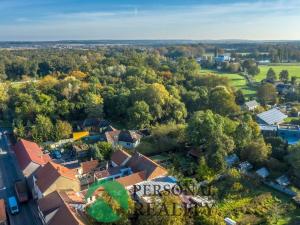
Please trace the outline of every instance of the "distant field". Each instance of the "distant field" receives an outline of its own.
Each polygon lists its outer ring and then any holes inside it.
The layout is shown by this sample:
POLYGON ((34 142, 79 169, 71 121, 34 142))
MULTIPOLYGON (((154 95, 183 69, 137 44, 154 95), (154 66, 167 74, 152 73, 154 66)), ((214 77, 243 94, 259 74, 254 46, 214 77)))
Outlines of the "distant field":
POLYGON ((259 82, 260 81, 266 78, 267 70, 268 72, 269 68, 273 68, 279 78, 279 73, 283 70, 288 70, 289 72, 290 78, 293 76, 300 78, 300 64, 296 65, 297 64, 277 64, 275 65, 259 66, 260 70, 260 72, 256 77, 255 75, 255 80, 259 82))
POLYGON ((256 91, 247 86, 247 83, 244 77, 238 74, 224 73, 220 73, 219 71, 211 70, 206 70, 202 69, 201 72, 203 75, 211 73, 217 75, 226 77, 230 80, 230 84, 237 89, 241 89, 243 93, 246 97, 250 97, 254 95, 255 95, 256 91))

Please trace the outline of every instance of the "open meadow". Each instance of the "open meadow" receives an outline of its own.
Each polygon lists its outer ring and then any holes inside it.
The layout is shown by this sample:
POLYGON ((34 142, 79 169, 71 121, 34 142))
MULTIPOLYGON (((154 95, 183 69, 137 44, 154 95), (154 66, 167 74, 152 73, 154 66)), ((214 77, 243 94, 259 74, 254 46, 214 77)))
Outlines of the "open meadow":
POLYGON ((259 82, 260 81, 266 78, 267 71, 271 68, 273 68, 273 69, 278 77, 279 77, 279 73, 283 70, 288 70, 289 74, 289 78, 293 77, 291 76, 297 76, 295 77, 300 78, 300 64, 276 64, 272 65, 265 65, 259 66, 260 70, 260 72, 256 77, 255 75, 255 80, 259 82))
POLYGON ((205 75, 206 74, 213 74, 226 77, 229 79, 231 85, 238 90, 240 89, 247 98, 254 96, 256 93, 256 91, 247 85, 247 83, 246 79, 242 76, 238 74, 232 73, 224 73, 214 70, 208 70, 202 69, 201 72, 201 74, 205 75))

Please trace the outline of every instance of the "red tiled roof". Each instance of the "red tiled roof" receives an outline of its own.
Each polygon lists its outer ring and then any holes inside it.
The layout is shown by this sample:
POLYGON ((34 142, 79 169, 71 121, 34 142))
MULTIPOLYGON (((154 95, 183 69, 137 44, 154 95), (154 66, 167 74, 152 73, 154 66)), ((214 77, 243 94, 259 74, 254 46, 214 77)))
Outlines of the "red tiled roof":
POLYGON ((122 177, 115 180, 124 186, 124 187, 128 187, 134 185, 143 181, 145 181, 146 177, 146 175, 145 171, 141 171, 141 172, 134 173, 128 176, 122 177))
POLYGON ((39 200, 38 201, 38 205, 44 217, 50 214, 50 213, 54 213, 53 217, 50 220, 47 224, 48 225, 59 225, 63 224, 70 225, 83 225, 85 224, 76 212, 72 208, 69 204, 83 204, 84 200, 80 195, 76 196, 78 197, 76 201, 74 201, 68 196, 73 195, 78 195, 74 192, 70 191, 56 191, 39 200))
POLYGON ((113 144, 118 142, 119 135, 121 131, 117 130, 113 130, 113 131, 104 132, 106 133, 104 134, 107 142, 113 144))
POLYGON ((23 170, 32 162, 33 162, 39 165, 44 165, 51 160, 50 156, 46 154, 45 153, 44 155, 42 150, 36 143, 21 139, 13 148, 15 152, 18 162, 22 170, 23 170))
POLYGON ((105 170, 97 171, 94 173, 94 175, 96 178, 97 179, 105 178, 113 175, 117 175, 117 174, 121 173, 121 169, 125 168, 122 166, 118 166, 116 167, 109 167, 109 168, 105 170))
POLYGON ((83 174, 85 174, 91 172, 96 169, 99 165, 99 161, 97 160, 90 160, 92 161, 88 161, 81 163, 81 166, 83 174))
POLYGON ((135 172, 145 171, 146 173, 146 179, 149 180, 153 179, 157 177, 166 175, 167 174, 167 170, 158 164, 147 157, 137 152, 130 158, 130 160, 125 164, 129 167, 135 172))
POLYGON ((125 151, 123 150, 118 150, 114 152, 111 157, 111 162, 112 160, 115 164, 120 165, 126 160, 132 156, 125 151))
POLYGON ((0 223, 6 221, 7 217, 6 219, 6 212, 4 199, 0 199, 0 223))
POLYGON ((76 175, 76 171, 67 168, 58 164, 52 162, 48 162, 44 167, 40 167, 37 172, 36 175, 37 180, 36 183, 39 188, 42 192, 46 191, 60 176, 62 176, 71 180, 77 180, 76 175))

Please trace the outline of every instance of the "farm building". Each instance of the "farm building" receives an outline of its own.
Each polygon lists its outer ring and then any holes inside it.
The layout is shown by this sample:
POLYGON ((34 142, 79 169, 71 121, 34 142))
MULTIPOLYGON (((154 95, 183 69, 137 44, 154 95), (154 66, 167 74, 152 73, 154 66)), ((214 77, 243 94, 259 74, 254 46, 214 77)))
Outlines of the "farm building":
POLYGON ((257 115, 257 121, 259 124, 274 125, 282 123, 288 116, 284 114, 279 110, 275 108, 272 109, 267 111, 266 111, 257 115))

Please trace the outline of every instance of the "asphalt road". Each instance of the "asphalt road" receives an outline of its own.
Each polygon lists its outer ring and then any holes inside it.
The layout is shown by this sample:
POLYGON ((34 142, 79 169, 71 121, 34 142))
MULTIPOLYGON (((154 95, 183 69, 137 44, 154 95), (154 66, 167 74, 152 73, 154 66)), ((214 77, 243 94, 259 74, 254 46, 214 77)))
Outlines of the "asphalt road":
MULTIPOLYGON (((0 198, 3 198, 7 202, 8 197, 15 195, 14 188, 14 184, 16 180, 23 178, 23 174, 20 170, 13 152, 11 149, 10 143, 7 136, 3 134, 3 129, 0 129, 0 145, 0 198)), ((11 215, 8 213, 10 220, 11 225, 41 225, 38 215, 35 203, 32 201, 27 203, 19 205, 20 209, 20 213, 16 215, 11 215)))

